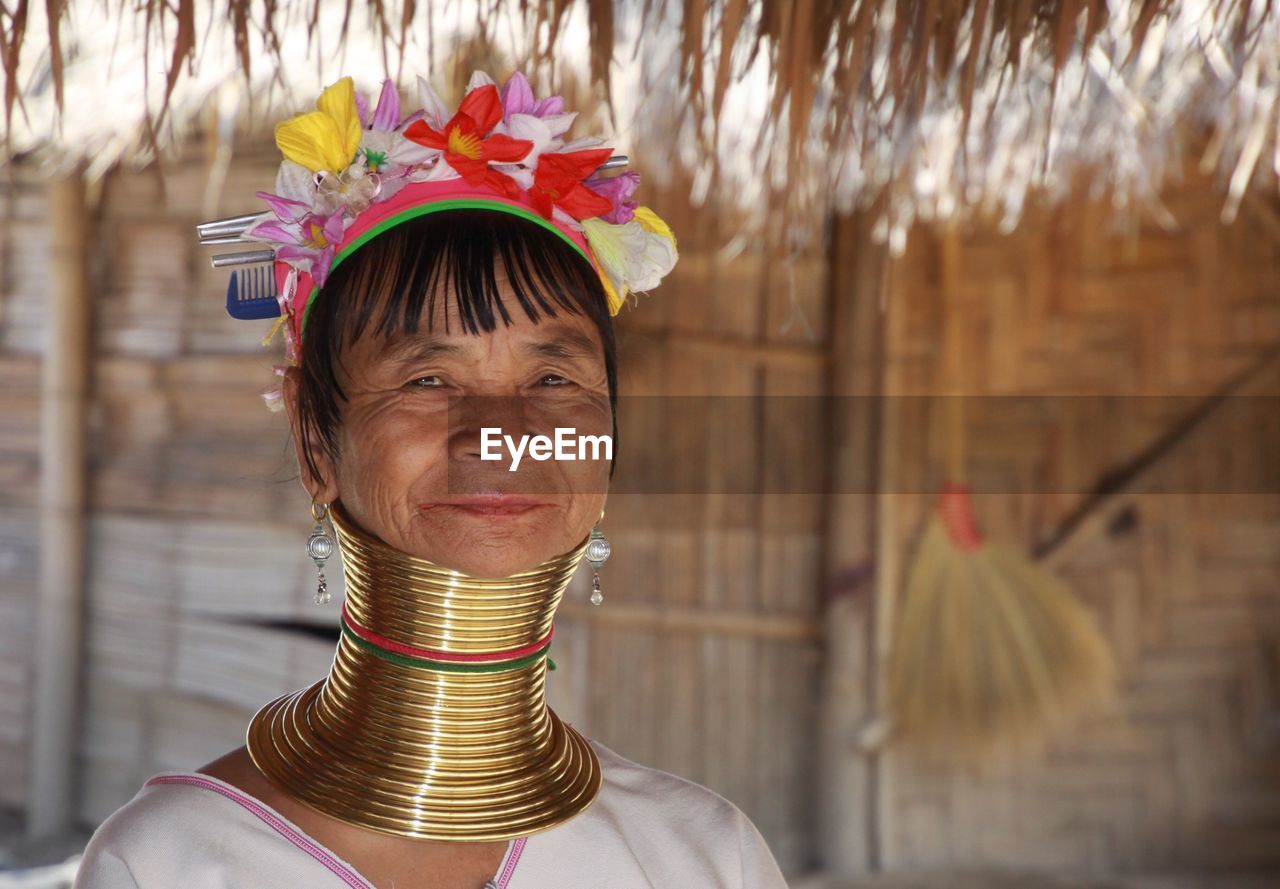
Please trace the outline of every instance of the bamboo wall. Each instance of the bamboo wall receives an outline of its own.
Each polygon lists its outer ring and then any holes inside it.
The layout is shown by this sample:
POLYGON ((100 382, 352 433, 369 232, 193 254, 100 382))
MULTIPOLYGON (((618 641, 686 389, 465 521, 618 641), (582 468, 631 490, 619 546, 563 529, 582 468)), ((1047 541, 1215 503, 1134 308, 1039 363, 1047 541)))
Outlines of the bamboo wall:
MULTIPOLYGON (((990 536, 1039 552, 1094 612, 1116 654, 1121 676, 1114 700, 1022 757, 1009 750, 983 766, 948 764, 890 747, 877 766, 876 826, 880 861, 889 870, 1000 866, 1097 873, 1200 871, 1238 874, 1280 871, 1280 684, 1276 682, 1280 632, 1280 497, 1277 492, 1275 412, 1245 400, 1218 402, 1176 439, 1170 434, 1226 386, 1245 397, 1280 394, 1280 233, 1275 202, 1251 201, 1235 225, 1219 225, 1220 196, 1195 178, 1166 198, 1177 228, 1143 227, 1136 241, 1110 237, 1106 206, 1078 201, 1057 211, 1034 213, 1013 237, 973 229, 960 234, 958 275, 947 281, 938 235, 913 234, 906 256, 889 266, 885 392, 907 396, 947 392, 938 345, 943 316, 956 308, 963 320, 961 392, 981 396, 1080 396, 1070 422, 1054 418, 1050 399, 1028 399, 1021 414, 997 408, 997 399, 970 399, 969 468, 974 489, 1007 491, 975 498, 978 520, 990 536), (1089 491, 1107 473, 1161 442, 1168 445, 1119 489, 1091 501, 1089 491), (1133 396, 1121 416, 1089 408, 1090 396, 1133 396), (1057 534, 1087 501, 1085 519, 1057 534)), ((940 477, 943 439, 913 399, 895 399, 882 482, 887 488, 928 492, 940 477)), ((899 589, 930 495, 897 496, 885 519, 884 588, 899 589)))
MULTIPOLYGON (((1169 198, 1178 231, 1145 230, 1132 242, 1109 238, 1103 207, 1081 203, 1032 216, 1016 236, 962 232, 958 279, 941 279, 937 238, 917 231, 904 258, 886 265, 855 220, 841 221, 830 254, 784 264, 718 250, 736 234, 713 214, 688 209, 678 182, 651 198, 679 235, 683 258, 667 285, 620 318, 623 404, 619 470, 603 527, 616 553, 602 572, 605 603, 588 607, 581 574, 562 607, 549 697, 564 718, 629 758, 692 778, 729 797, 755 820, 790 875, 834 861, 854 869, 1012 865, 1105 871, 1277 866, 1276 610, 1280 546, 1276 496, 1115 493, 1049 556, 1098 616, 1122 662, 1119 700, 1025 762, 1009 758, 983 770, 947 768, 894 749, 859 750, 878 674, 873 594, 899 585, 929 494, 875 496, 875 489, 927 491, 940 479, 941 446, 909 399, 878 428, 859 410, 798 425, 786 394, 920 395, 938 391, 941 311, 952 300, 966 318, 964 390, 971 394, 1183 395, 1134 403, 1145 412, 1105 449, 1088 426, 1056 426, 1044 416, 972 416, 973 479, 1049 493, 978 497, 979 518, 988 534, 1032 548, 1054 535, 1099 474, 1160 438, 1194 405, 1280 340, 1280 226, 1271 207, 1254 202, 1234 227, 1217 224, 1218 195, 1196 180, 1169 198), (719 395, 694 419, 675 396, 719 395), (771 488, 813 492, 837 481, 848 496, 768 493, 771 488), (684 487, 664 488, 664 473, 681 475, 684 487)), ((302 549, 310 523, 282 416, 265 410, 258 395, 278 354, 257 344, 268 325, 232 321, 221 306, 225 282, 194 244, 191 225, 210 214, 238 212, 273 176, 274 158, 238 158, 217 207, 202 207, 206 172, 197 160, 171 167, 165 196, 150 174, 114 173, 97 212, 91 269, 98 289, 92 425, 89 601, 80 813, 89 823, 105 817, 158 768, 193 768, 241 743, 249 715, 264 702, 324 674, 332 653, 336 612, 311 603, 314 574, 302 549)), ((0 189, 0 411, 0 803, 23 798, 36 554, 39 354, 46 273, 38 186, 0 189)), ((1221 414, 1180 445, 1178 467, 1218 472, 1265 430, 1232 426, 1221 414)))
POLYGON ((25 760, 28 741, 34 601, 38 587, 38 501, 41 338, 43 334, 42 291, 49 279, 41 258, 48 256, 49 239, 44 221, 43 188, 35 184, 21 183, 0 189, 0 315, 0 804, 18 806, 25 800, 26 776, 25 760))

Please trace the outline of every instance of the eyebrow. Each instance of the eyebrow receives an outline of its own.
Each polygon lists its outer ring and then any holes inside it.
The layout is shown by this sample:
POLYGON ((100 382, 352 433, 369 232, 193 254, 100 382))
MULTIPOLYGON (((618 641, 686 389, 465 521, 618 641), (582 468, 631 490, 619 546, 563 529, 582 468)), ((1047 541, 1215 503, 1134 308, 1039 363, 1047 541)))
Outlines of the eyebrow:
MULTIPOLYGON (((524 353, 546 358, 574 359, 595 357, 598 353, 596 343, 588 336, 569 327, 552 331, 549 337, 541 340, 523 343, 520 348, 524 353)), ((383 362, 393 362, 427 360, 447 356, 456 356, 465 349, 461 344, 449 341, 440 336, 423 337, 399 339, 382 349, 376 360, 383 362)))
POLYGON ((536 342, 525 343, 521 351, 542 357, 566 359, 593 358, 599 353, 596 344, 591 338, 580 332, 569 328, 564 328, 557 331, 552 338, 536 342))
POLYGON ((425 338, 401 339, 384 348, 378 357, 380 362, 390 362, 427 360, 447 355, 458 355, 462 350, 459 345, 445 341, 441 336, 430 336, 425 338))

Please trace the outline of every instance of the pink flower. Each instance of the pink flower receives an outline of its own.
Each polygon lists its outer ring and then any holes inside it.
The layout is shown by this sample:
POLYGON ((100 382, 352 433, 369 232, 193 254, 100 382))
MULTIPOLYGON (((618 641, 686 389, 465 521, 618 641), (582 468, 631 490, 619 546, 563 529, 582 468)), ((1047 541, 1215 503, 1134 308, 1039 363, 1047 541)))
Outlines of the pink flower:
POLYGON ((612 203, 613 209, 600 217, 605 221, 614 224, 624 224, 632 221, 637 203, 629 199, 639 185, 640 177, 637 171, 627 171, 613 176, 603 176, 597 173, 584 180, 583 184, 612 203))
POLYGON ((509 121, 511 114, 525 114, 541 118, 564 114, 564 102, 562 97, 558 96, 535 100, 529 82, 521 72, 514 72, 502 87, 500 99, 504 112, 504 120, 509 121))
POLYGON ((399 123, 400 109, 399 98, 393 81, 389 78, 383 81, 377 107, 370 117, 367 100, 357 93, 355 99, 362 128, 389 131, 397 129, 399 123))
POLYGON ((253 224, 242 237, 276 243, 275 257, 309 273, 318 286, 323 286, 334 255, 345 231, 344 211, 340 208, 327 215, 317 215, 304 203, 264 192, 256 192, 257 196, 264 200, 271 208, 276 219, 267 218, 253 224))

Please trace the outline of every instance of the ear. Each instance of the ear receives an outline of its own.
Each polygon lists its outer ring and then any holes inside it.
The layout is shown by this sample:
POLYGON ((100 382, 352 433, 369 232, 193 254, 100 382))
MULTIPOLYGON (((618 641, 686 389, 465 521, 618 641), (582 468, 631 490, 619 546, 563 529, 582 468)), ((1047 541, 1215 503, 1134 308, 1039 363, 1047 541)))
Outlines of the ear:
POLYGON ((315 478, 306 461, 307 445, 302 433, 302 418, 299 409, 299 400, 301 385, 301 372, 295 365, 286 369, 282 389, 286 412, 288 416, 301 481, 312 502, 331 503, 338 499, 338 490, 334 468, 328 455, 320 445, 317 436, 313 435, 311 454, 316 465, 323 478, 315 478))

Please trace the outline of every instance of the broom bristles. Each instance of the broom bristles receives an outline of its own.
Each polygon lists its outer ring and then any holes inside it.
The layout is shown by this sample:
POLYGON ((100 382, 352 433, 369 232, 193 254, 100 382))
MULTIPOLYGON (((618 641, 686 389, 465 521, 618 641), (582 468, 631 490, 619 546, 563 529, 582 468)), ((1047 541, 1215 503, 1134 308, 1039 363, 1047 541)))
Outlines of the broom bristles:
POLYGON ((975 751, 994 741, 1027 741, 1068 720, 1107 697, 1115 669, 1110 649, 1091 617, 1064 582, 1009 545, 988 542, 971 551, 953 543, 943 522, 936 514, 930 518, 906 583, 889 662, 889 705, 895 730, 903 739, 955 751, 975 751))

